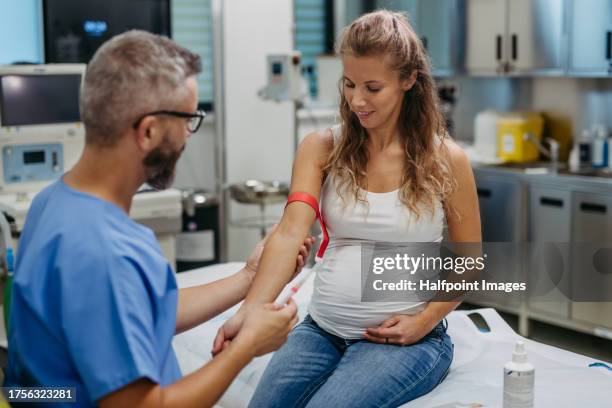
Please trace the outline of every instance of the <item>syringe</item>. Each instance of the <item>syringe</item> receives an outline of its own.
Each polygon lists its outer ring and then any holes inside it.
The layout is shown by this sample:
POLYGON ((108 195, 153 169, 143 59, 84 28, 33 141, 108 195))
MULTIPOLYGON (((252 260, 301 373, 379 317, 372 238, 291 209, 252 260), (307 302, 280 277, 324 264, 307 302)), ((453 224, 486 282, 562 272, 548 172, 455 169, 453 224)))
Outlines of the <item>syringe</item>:
POLYGON ((276 299, 274 303, 278 305, 284 306, 289 300, 299 289, 307 279, 310 275, 313 272, 314 268, 305 268, 286 285, 276 299))

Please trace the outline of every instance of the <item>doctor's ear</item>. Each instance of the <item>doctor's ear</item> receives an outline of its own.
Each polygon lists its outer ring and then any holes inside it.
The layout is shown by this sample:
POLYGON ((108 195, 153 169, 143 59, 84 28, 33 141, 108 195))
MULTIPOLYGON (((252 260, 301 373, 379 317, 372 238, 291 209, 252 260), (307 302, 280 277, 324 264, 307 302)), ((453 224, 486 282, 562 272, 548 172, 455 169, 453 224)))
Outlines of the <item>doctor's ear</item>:
POLYGON ((140 148, 147 151, 151 149, 156 146, 158 137, 157 137, 161 132, 160 122, 156 117, 152 116, 146 116, 134 126, 134 134, 136 141, 140 148))
POLYGON ((408 91, 409 90, 413 87, 416 82, 418 74, 418 70, 414 70, 409 77, 403 80, 401 84, 401 86, 404 91, 408 91))

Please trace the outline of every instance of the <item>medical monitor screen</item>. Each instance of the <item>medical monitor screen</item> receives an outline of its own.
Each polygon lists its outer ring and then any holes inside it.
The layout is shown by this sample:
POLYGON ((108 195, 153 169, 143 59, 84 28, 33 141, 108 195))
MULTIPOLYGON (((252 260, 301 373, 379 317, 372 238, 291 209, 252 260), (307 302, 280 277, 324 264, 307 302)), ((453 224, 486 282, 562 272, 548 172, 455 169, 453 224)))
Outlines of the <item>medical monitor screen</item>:
POLYGON ((162 35, 170 36, 170 0, 43 0, 44 19, 45 57, 47 63, 87 63, 99 47, 107 40, 113 36, 132 29, 139 29, 162 35))
POLYGON ((45 151, 43 150, 41 151, 32 151, 24 152, 23 155, 23 160, 24 164, 41 164, 45 162, 45 151))
POLYGON ((19 126, 76 122, 80 121, 79 106, 79 91, 81 79, 81 75, 77 74, 63 75, 8 75, 0 76, 0 109, 2 126, 19 126))

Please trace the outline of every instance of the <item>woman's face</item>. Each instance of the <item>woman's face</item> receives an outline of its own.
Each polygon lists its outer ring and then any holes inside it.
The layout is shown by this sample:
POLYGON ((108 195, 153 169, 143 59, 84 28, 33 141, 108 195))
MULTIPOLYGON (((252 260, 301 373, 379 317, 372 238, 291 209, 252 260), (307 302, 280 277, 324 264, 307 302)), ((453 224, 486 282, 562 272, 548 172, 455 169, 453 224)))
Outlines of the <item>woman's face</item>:
POLYGON ((361 124, 364 128, 371 130, 396 126, 405 92, 413 86, 414 82, 413 76, 405 80, 400 80, 399 73, 390 68, 386 56, 373 56, 359 57, 346 54, 342 57, 344 70, 343 87, 343 92, 352 112, 358 117, 361 124))

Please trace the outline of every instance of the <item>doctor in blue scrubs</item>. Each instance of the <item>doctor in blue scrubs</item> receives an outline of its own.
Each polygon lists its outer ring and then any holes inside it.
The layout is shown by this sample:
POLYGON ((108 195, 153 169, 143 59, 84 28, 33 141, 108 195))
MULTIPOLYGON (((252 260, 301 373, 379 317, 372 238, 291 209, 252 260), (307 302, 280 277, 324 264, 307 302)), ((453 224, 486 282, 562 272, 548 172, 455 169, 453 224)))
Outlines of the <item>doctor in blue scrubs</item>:
MULTIPOLYGON (((81 91, 80 110, 86 133, 86 146, 78 163, 59 180, 40 192, 33 201, 20 241, 14 280, 9 339, 9 359, 5 386, 76 387, 77 406, 126 407, 195 407, 212 406, 239 372, 250 360, 280 347, 297 318, 294 302, 283 308, 269 304, 259 307, 248 316, 238 336, 207 364, 197 371, 182 378, 171 343, 174 334, 187 330, 213 317, 243 299, 253 279, 261 249, 257 250, 242 270, 225 279, 201 286, 178 291, 173 270, 163 256, 153 232, 128 218, 133 195, 144 182, 158 189, 168 188, 173 179, 175 166, 190 134, 197 131, 205 114, 197 110, 197 75, 201 69, 199 57, 166 38, 139 31, 132 31, 112 38, 100 48, 89 63, 81 91)), ((304 244, 296 263, 300 269, 312 243, 310 237, 304 244)))

